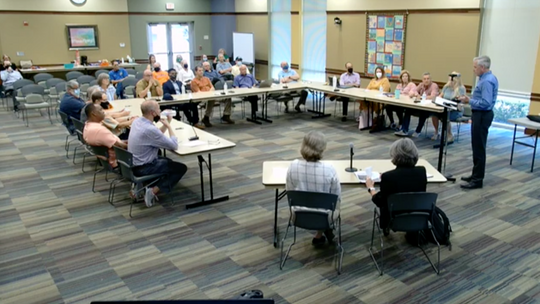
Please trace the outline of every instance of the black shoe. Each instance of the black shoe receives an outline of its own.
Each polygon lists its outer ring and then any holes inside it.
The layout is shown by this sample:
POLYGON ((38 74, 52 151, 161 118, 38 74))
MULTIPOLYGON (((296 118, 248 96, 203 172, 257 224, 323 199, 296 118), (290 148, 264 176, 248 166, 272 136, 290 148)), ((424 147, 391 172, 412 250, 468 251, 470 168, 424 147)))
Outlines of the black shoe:
POLYGON ((295 112, 302 113, 302 110, 301 110, 299 105, 297 105, 297 107, 296 105, 294 109, 297 111, 295 112))
POLYGON ((343 122, 346 122, 347 120, 347 116, 346 118, 345 116, 341 118, 342 123, 343 122))
POLYGON ((481 182, 472 182, 472 181, 466 184, 462 184, 461 187, 461 188, 466 189, 481 189, 483 187, 483 183, 481 182))
POLYGON ((464 176, 460 178, 462 179, 461 180, 466 182, 469 183, 472 181, 472 176, 464 176))
POLYGON ((326 230, 324 233, 326 237, 328 240, 329 244, 333 244, 334 242, 335 235, 334 234, 332 230, 326 230))
POLYGON ((206 127, 208 128, 214 126, 210 123, 209 118, 208 116, 204 116, 204 117, 202 121, 205 126, 206 127))
POLYGON ((312 245, 315 246, 320 246, 325 244, 326 240, 325 236, 320 237, 322 238, 313 238, 312 241, 312 245))

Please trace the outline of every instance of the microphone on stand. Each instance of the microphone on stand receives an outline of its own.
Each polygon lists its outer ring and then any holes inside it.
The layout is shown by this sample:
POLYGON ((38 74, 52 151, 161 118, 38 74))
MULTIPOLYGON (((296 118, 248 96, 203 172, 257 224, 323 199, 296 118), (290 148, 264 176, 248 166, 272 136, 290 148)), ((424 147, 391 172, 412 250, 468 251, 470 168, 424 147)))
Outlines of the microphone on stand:
POLYGON ((189 141, 192 141, 199 140, 199 137, 198 137, 194 126, 192 124, 192 129, 194 133, 194 136, 189 138, 189 141))
POLYGON ((350 167, 346 168, 345 171, 348 172, 354 172, 358 171, 358 169, 353 167, 353 163, 354 147, 353 143, 351 143, 349 144, 350 148, 350 167))

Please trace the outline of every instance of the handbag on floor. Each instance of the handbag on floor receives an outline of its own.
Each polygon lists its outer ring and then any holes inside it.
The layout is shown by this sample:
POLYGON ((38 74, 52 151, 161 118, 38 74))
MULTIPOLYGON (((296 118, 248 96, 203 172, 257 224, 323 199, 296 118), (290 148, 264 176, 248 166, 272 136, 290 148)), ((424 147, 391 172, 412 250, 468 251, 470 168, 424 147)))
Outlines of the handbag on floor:
POLYGON ((368 111, 364 110, 361 110, 359 116, 359 123, 358 128, 361 129, 366 128, 372 125, 372 118, 369 114, 368 116, 368 111))

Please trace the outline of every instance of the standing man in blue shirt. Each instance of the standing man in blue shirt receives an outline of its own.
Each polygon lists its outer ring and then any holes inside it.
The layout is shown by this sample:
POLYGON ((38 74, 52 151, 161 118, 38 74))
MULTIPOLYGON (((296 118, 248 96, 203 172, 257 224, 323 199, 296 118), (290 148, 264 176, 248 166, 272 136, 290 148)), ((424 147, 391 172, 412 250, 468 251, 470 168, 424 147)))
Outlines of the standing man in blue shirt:
MULTIPOLYGON (((290 68, 288 63, 284 61, 281 64, 282 71, 278 73, 279 82, 283 84, 289 83, 293 83, 297 82, 300 78, 296 71, 295 71, 290 68)), ((301 113, 300 105, 305 105, 308 94, 307 90, 303 90, 296 93, 300 94, 300 98, 296 106, 295 105, 295 110, 299 113, 301 113)), ((288 100, 285 104, 285 112, 288 113, 288 100)))
POLYGON ((112 65, 113 63, 113 68, 109 73, 110 80, 113 85, 116 86, 116 94, 120 99, 124 99, 124 91, 122 83, 123 79, 124 80, 129 76, 128 72, 124 69, 119 67, 119 61, 117 60, 113 60, 112 65))
MULTIPOLYGON (((240 70, 240 74, 234 78, 233 86, 236 88, 251 88, 255 87, 258 83, 255 79, 252 74, 247 74, 247 65, 241 65, 239 69, 240 70)), ((251 120, 249 121, 256 122, 256 113, 258 109, 258 95, 252 95, 247 97, 247 99, 251 104, 251 120)))
POLYGON ((460 178, 468 184, 462 184, 461 187, 467 189, 477 189, 483 187, 483 181, 485 173, 486 155, 486 146, 489 128, 490 127, 494 116, 493 109, 497 99, 498 89, 498 79, 490 72, 491 59, 487 56, 480 56, 473 59, 473 69, 475 74, 479 79, 471 97, 467 96, 458 97, 462 102, 471 104, 472 116, 471 139, 473 155, 473 170, 471 176, 460 178))

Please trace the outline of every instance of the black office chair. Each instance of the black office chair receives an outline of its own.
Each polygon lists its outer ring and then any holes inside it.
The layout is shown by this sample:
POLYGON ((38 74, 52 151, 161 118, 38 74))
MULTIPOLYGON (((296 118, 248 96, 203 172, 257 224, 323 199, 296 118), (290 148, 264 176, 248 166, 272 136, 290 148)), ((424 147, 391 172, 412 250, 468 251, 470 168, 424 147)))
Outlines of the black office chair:
MULTIPOLYGON (((437 242, 438 250, 438 255, 437 266, 434 265, 422 246, 419 243, 418 246, 422 251, 436 273, 440 274, 440 245, 437 241, 433 231, 432 220, 432 216, 435 211, 435 206, 437 198, 437 193, 415 192, 399 193, 388 196, 388 207, 390 216, 390 220, 388 228, 395 232, 399 231, 406 232, 418 232, 421 234, 427 230, 431 231, 433 238, 437 242)), ((368 249, 371 257, 380 275, 383 276, 384 266, 384 246, 382 232, 380 226, 380 218, 379 209, 375 207, 370 247, 368 249), (378 229, 381 247, 380 256, 380 267, 373 253, 375 228, 378 229)))
POLYGON ((344 251, 341 240, 341 219, 339 213, 336 220, 334 220, 338 196, 334 194, 328 193, 300 191, 287 191, 289 208, 299 207, 309 208, 313 210, 295 210, 293 218, 292 209, 288 224, 281 245, 280 270, 284 266, 292 247, 296 242, 296 227, 308 230, 322 230, 333 229, 337 230, 337 245, 336 243, 337 261, 336 259, 338 276, 341 272, 344 251), (294 238, 285 255, 283 255, 284 245, 290 226, 294 226, 294 238), (324 211, 314 210, 312 209, 324 209, 324 211))
POLYGON ((68 132, 66 136, 65 145, 66 154, 66 158, 69 158, 69 148, 71 143, 77 139, 76 131, 74 129, 70 129, 70 122, 69 118, 67 114, 61 111, 58 111, 62 121, 62 123, 65 127, 68 132), (70 137, 74 137, 73 139, 69 140, 70 137))
MULTIPOLYGON (((114 149, 117 161, 120 168, 120 172, 121 178, 115 180, 111 183, 112 189, 109 201, 113 206, 115 189, 117 184, 123 181, 127 181, 134 185, 133 189, 130 195, 132 199, 130 206, 129 216, 132 217, 132 209, 133 205, 137 200, 139 193, 145 190, 145 186, 149 187, 155 184, 162 178, 166 178, 167 174, 164 173, 160 174, 155 174, 143 176, 135 176, 133 172, 133 157, 130 151, 114 146, 114 149)), ((174 204, 173 195, 168 195, 171 199, 171 204, 174 204)), ((169 183, 169 190, 172 190, 172 187, 169 183)))
POLYGON ((82 172, 85 173, 84 168, 85 164, 86 156, 89 156, 94 155, 93 151, 91 150, 89 146, 86 142, 83 136, 84 127, 84 123, 79 120, 75 118, 71 117, 71 120, 75 128, 76 135, 81 144, 79 146, 75 147, 73 157, 73 163, 76 164, 75 160, 77 151, 78 148, 82 148, 86 151, 83 155, 82 168, 82 172))
POLYGON ((109 193, 108 200, 111 205, 111 195, 112 185, 113 181, 120 177, 119 175, 119 171, 112 167, 109 162, 109 152, 107 147, 101 146, 93 146, 89 145, 90 148, 96 157, 97 161, 93 178, 92 191, 95 192, 96 175, 101 172, 105 171, 105 179, 108 183, 108 173, 113 173, 118 176, 110 182, 109 189, 109 193), (102 167, 102 168, 98 170, 98 165, 102 167))

